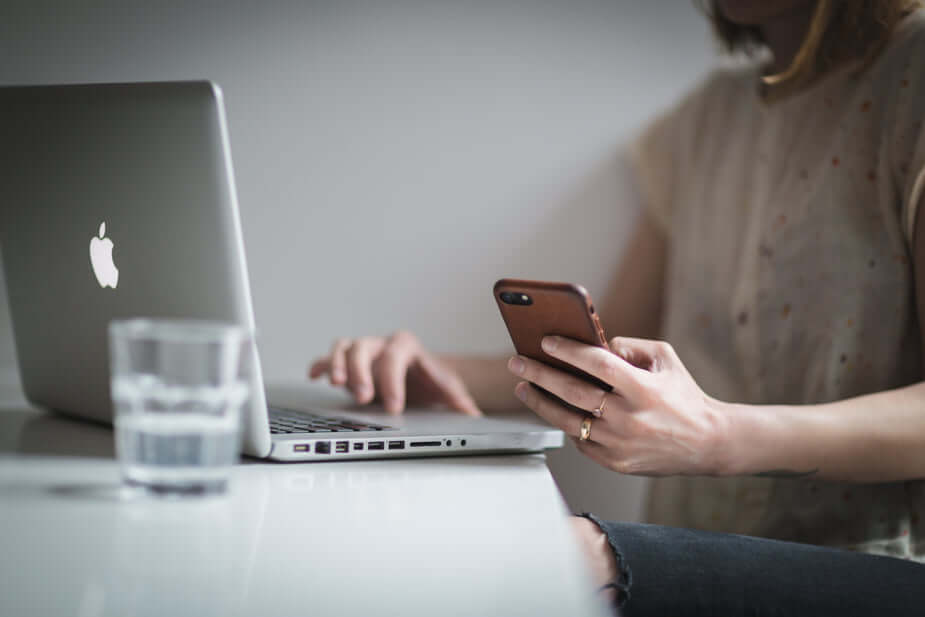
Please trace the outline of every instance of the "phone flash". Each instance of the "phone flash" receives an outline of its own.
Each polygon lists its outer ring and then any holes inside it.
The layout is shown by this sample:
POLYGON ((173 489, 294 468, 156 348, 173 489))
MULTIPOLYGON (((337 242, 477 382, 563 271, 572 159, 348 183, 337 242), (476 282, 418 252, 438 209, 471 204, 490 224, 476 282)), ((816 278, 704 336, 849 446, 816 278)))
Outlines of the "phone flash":
POLYGON ((525 302, 526 302, 530 299, 529 298, 526 294, 522 294, 521 296, 521 300, 525 302))

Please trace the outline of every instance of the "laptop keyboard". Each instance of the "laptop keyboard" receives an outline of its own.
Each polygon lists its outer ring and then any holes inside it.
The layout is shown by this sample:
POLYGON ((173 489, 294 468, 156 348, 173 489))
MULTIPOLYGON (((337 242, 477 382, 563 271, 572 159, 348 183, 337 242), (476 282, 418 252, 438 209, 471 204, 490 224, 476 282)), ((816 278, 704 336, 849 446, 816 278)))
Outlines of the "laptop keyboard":
POLYGON ((273 408, 269 408, 269 424, 271 434, 308 433, 343 433, 365 431, 378 431, 397 430, 390 426, 361 422, 343 418, 320 415, 308 412, 273 408))

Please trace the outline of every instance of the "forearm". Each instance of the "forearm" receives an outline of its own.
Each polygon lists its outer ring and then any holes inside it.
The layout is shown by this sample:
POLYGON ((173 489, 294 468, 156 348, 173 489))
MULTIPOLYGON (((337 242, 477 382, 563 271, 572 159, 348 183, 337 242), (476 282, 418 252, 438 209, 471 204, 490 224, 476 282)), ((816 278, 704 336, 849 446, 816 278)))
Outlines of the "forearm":
POLYGON ((661 326, 665 272, 667 260, 667 242, 664 233, 650 215, 643 212, 638 219, 634 233, 631 238, 616 274, 604 295, 598 299, 602 325, 608 336, 631 336, 645 338, 658 338, 661 326))
POLYGON ((853 482, 891 482, 925 477, 925 382, 910 386, 825 404, 794 406, 760 406, 720 403, 729 419, 727 454, 720 472, 724 474, 754 474, 787 476, 812 475, 826 479, 853 482))
POLYGON ((502 354, 490 356, 458 355, 442 355, 439 359, 458 373, 469 390, 481 410, 485 412, 507 411, 521 408, 522 404, 514 395, 513 390, 517 381, 506 368, 510 355, 502 354))

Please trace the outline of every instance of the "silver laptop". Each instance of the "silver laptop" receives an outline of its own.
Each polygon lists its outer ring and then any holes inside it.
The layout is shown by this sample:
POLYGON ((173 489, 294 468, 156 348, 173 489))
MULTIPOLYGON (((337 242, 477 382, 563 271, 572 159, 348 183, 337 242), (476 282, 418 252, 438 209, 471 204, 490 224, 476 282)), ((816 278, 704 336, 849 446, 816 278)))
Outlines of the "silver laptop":
MULTIPOLYGON (((236 323, 255 329, 221 91, 214 83, 202 82, 1 87, 0 97, 0 240, 23 390, 32 403, 82 418, 111 423, 112 407, 109 395, 107 329, 110 320, 138 316, 208 319, 236 323)), ((248 455, 286 461, 316 461, 341 459, 538 451, 563 445, 563 434, 531 418, 472 418, 448 411, 412 409, 397 418, 373 409, 349 407, 341 394, 325 402, 297 387, 270 394, 274 404, 268 407, 255 344, 252 350, 252 399, 244 416, 243 450, 248 455)))

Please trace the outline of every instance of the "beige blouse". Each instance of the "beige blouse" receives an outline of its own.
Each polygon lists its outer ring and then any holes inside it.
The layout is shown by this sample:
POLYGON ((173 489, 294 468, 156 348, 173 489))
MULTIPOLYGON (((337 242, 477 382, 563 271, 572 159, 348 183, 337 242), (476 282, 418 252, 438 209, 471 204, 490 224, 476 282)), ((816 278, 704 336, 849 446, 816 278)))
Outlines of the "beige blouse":
MULTIPOLYGON (((748 403, 814 404, 895 388, 923 380, 922 342, 915 307, 910 251, 915 209, 925 187, 925 12, 919 11, 905 19, 878 60, 860 74, 848 68, 835 72, 805 92, 768 104, 757 96, 758 63, 714 71, 701 85, 648 128, 632 148, 633 168, 648 206, 670 237, 665 334, 705 392, 723 400, 748 403)), ((831 483, 815 479, 667 478, 653 483, 648 519, 655 523, 756 535, 925 560, 925 480, 873 485, 831 483)))

